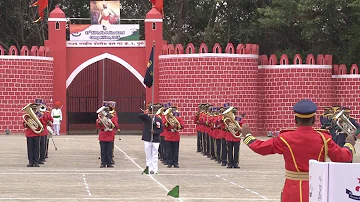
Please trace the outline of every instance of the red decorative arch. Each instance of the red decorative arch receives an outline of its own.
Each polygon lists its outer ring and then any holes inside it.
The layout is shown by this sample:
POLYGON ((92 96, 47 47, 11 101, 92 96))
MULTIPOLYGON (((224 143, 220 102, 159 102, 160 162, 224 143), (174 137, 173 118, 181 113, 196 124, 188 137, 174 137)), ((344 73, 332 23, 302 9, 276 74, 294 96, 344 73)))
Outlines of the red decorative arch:
POLYGON ((289 60, 287 55, 286 54, 282 54, 281 58, 280 59, 280 65, 288 65, 289 64, 289 60))
POLYGON ((317 57, 317 64, 320 65, 325 65, 325 59, 323 54, 319 54, 317 57))
POLYGON ((182 45, 183 44, 176 44, 175 49, 175 54, 184 54, 184 49, 182 45))
POLYGON ((358 70, 359 72, 357 64, 353 64, 351 67, 350 72, 350 74, 358 74, 358 70))
POLYGON ((37 55, 41 56, 45 56, 46 55, 45 51, 45 47, 44 46, 40 46, 39 49, 39 54, 37 55))
POLYGON ((268 65, 269 63, 268 64, 269 60, 267 55, 262 55, 260 56, 259 57, 259 64, 262 65, 268 65))
POLYGON ((222 53, 222 49, 219 43, 215 43, 215 45, 213 47, 212 52, 215 53, 222 53))
POLYGON ((270 56, 268 64, 271 65, 278 65, 277 56, 274 54, 270 55, 270 56))
POLYGON ((5 50, 0 44, 0 55, 5 55, 5 50))
POLYGON ((302 64, 302 59, 300 55, 301 54, 296 54, 294 57, 293 64, 302 64))
POLYGON ((343 75, 347 74, 347 69, 345 64, 340 64, 339 69, 339 75, 343 75))
POLYGON ((246 54, 258 54, 258 47, 257 49, 258 45, 256 44, 246 44, 245 50, 246 54))
POLYGON ((324 58, 324 64, 327 65, 332 65, 332 55, 326 54, 324 58))
POLYGON ((232 43, 228 43, 225 50, 225 53, 234 54, 236 53, 234 52, 236 52, 233 44, 232 43))
POLYGON ((8 55, 18 55, 18 48, 17 50, 16 45, 15 47, 14 45, 10 47, 9 50, 8 55))
POLYGON ((186 50, 186 54, 192 54, 196 53, 196 51, 195 46, 191 43, 190 42, 187 46, 186 50))
POLYGON ((199 53, 208 53, 208 48, 206 44, 204 43, 203 42, 200 46, 199 51, 199 53))
POLYGON ((245 52, 245 48, 244 44, 238 44, 238 45, 236 49, 236 53, 239 54, 247 54, 245 52))
POLYGON ((38 56, 38 47, 36 46, 32 46, 31 50, 30 51, 31 56, 38 56))
POLYGON ((30 52, 27 46, 23 46, 21 50, 20 51, 20 55, 25 56, 29 56, 30 52))
POLYGON ((315 65, 315 58, 313 54, 308 54, 306 60, 306 64, 315 65))
POLYGON ((175 49, 173 44, 168 44, 167 47, 167 53, 170 54, 174 54, 175 53, 175 49))

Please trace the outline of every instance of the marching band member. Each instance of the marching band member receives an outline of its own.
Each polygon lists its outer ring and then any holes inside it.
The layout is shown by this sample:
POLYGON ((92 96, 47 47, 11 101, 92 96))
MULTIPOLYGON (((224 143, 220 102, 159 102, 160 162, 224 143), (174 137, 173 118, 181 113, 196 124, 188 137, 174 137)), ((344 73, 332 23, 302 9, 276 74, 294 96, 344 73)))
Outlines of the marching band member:
POLYGON ((167 167, 170 168, 173 166, 176 168, 179 168, 178 157, 179 159, 179 151, 180 133, 179 135, 180 130, 184 128, 184 124, 182 119, 180 116, 179 112, 176 112, 177 108, 173 107, 168 109, 163 113, 166 117, 166 123, 164 126, 167 133, 165 137, 165 139, 167 142, 167 150, 168 158, 167 167))
POLYGON ((44 102, 43 101, 39 108, 39 114, 41 114, 40 120, 42 124, 44 129, 42 133, 40 135, 40 149, 39 164, 44 164, 47 155, 48 137, 48 132, 49 134, 47 127, 48 125, 52 126, 53 119, 50 114, 47 110, 46 103, 44 102))
POLYGON ((146 110, 142 113, 138 115, 139 117, 143 122, 144 123, 142 139, 144 142, 145 151, 146 157, 146 165, 149 170, 150 170, 150 174, 157 174, 158 172, 158 152, 160 141, 160 134, 163 132, 164 128, 161 118, 155 114, 152 114, 152 107, 154 107, 154 113, 158 111, 155 111, 155 106, 151 104, 152 105, 149 105, 147 110, 146 110), (150 129, 153 127, 153 130, 150 129))
POLYGON ((284 157, 286 172, 286 178, 282 194, 281 201, 286 202, 309 202, 309 159, 316 159, 323 162, 328 155, 333 162, 350 162, 355 154, 355 138, 350 136, 346 139, 346 143, 343 148, 339 147, 331 138, 330 134, 324 130, 315 130, 311 127, 315 124, 315 116, 317 108, 316 104, 309 100, 302 100, 294 105, 293 109, 295 113, 295 122, 297 126, 296 130, 281 131, 278 137, 272 138, 265 141, 259 140, 252 136, 249 126, 245 124, 242 127, 242 132, 245 136, 243 142, 252 150, 257 153, 262 155, 275 154, 282 154, 284 157), (327 147, 323 146, 327 143, 327 147))
POLYGON ((206 156, 209 158, 211 158, 211 142, 210 138, 211 139, 209 134, 210 130, 209 123, 210 114, 212 109, 212 105, 211 104, 207 104, 207 109, 204 115, 203 120, 205 124, 204 131, 205 135, 206 149, 206 156))
POLYGON ((202 104, 202 110, 200 111, 199 118, 199 129, 201 133, 202 151, 203 156, 206 156, 208 151, 207 152, 207 148, 206 143, 207 145, 206 136, 206 132, 205 134, 206 129, 205 122, 204 120, 206 112, 208 105, 206 104, 202 104))
POLYGON ((201 152, 202 150, 202 141, 200 127, 201 126, 199 122, 199 118, 201 111, 202 104, 199 104, 198 106, 198 110, 195 115, 193 119, 194 123, 195 125, 196 123, 197 139, 197 148, 196 152, 201 152))
MULTIPOLYGON (((240 168, 238 165, 239 161, 239 157, 240 145, 241 138, 237 138, 232 135, 232 133, 227 131, 226 134, 225 139, 227 142, 228 160, 228 164, 227 168, 240 168)), ((233 108, 232 114, 236 115, 236 108, 233 108)), ((235 119, 235 121, 240 121, 239 119, 235 119)))
POLYGON ((221 131, 220 135, 221 139, 221 152, 220 156, 221 160, 221 166, 226 166, 228 164, 227 153, 227 142, 225 138, 227 133, 226 126, 224 122, 222 121, 223 117, 222 113, 225 111, 225 108, 223 108, 228 106, 226 105, 228 104, 224 104, 224 106, 225 107, 222 107, 221 106, 219 113, 221 114, 220 119, 220 127, 221 131))
MULTIPOLYGON (((167 165, 167 154, 166 150, 167 146, 167 140, 166 142, 165 137, 167 132, 165 129, 160 135, 160 144, 159 148, 160 152, 160 156, 161 162, 165 165, 167 165)), ((159 115, 162 120, 162 123, 165 124, 166 122, 165 115, 163 114, 165 110, 167 110, 171 105, 171 103, 165 103, 163 106, 159 115)))
MULTIPOLYGON (((354 118, 350 117, 350 108, 348 107, 341 107, 341 110, 344 110, 344 114, 349 120, 357 129, 357 130, 354 135, 357 136, 359 134, 360 130, 359 131, 360 127, 359 124, 356 122, 354 118)), ((338 131, 338 134, 336 135, 336 139, 332 139, 341 147, 345 146, 347 134, 343 131, 338 131)), ((334 126, 335 128, 336 131, 338 127, 338 126, 334 126)))
POLYGON ((207 123, 208 129, 209 141, 210 145, 209 147, 210 153, 210 160, 212 160, 216 159, 214 149, 214 132, 214 114, 216 110, 216 108, 214 107, 212 107, 210 112, 207 117, 207 123))
POLYGON ((118 127, 119 127, 118 123, 118 119, 117 115, 112 111, 115 111, 115 102, 104 101, 103 104, 104 110, 106 114, 106 117, 103 117, 103 115, 99 113, 96 123, 97 128, 100 129, 98 139, 100 141, 101 159, 101 164, 100 168, 110 167, 114 167, 112 164, 113 153, 114 141, 116 132, 118 127), (100 120, 103 119, 110 119, 113 125, 104 125, 104 123, 100 120))
POLYGON ((216 110, 213 123, 215 129, 214 130, 215 147, 216 161, 219 163, 221 163, 221 139, 222 135, 221 124, 222 117, 220 113, 219 114, 220 108, 221 107, 216 107, 216 110))
POLYGON ((53 122, 53 128, 55 135, 60 135, 60 127, 62 120, 62 113, 60 107, 61 109, 62 104, 58 101, 54 103, 56 104, 55 105, 54 107, 51 111, 51 115, 54 121, 53 122))
MULTIPOLYGON (((35 129, 30 127, 29 126, 24 119, 23 123, 25 130, 25 134, 27 141, 27 150, 29 165, 28 163, 27 167, 40 167, 39 165, 40 145, 40 138, 39 134, 42 132, 39 127, 35 129)), ((35 98, 35 103, 30 104, 23 108, 23 110, 27 111, 26 107, 30 108, 28 110, 33 112, 33 115, 37 117, 30 117, 32 116, 28 112, 27 114, 29 118, 27 119, 31 119, 33 120, 35 118, 37 123, 38 124, 43 125, 40 121, 41 113, 40 115, 38 111, 37 113, 37 108, 42 102, 42 100, 37 98, 36 100, 35 98)))

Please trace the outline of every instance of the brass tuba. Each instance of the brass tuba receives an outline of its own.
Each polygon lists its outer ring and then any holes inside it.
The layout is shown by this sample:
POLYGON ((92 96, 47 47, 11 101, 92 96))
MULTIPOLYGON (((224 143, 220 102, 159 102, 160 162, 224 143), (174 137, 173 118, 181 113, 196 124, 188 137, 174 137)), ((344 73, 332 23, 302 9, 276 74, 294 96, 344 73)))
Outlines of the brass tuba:
POLYGON ((100 120, 105 127, 105 131, 112 131, 115 127, 115 126, 112 122, 110 118, 108 117, 112 116, 104 110, 108 107, 103 106, 99 108, 96 112, 98 115, 99 120, 100 120))
POLYGON ((336 115, 334 119, 336 123, 337 126, 344 132, 348 135, 349 135, 353 136, 355 133, 357 129, 351 122, 344 114, 344 110, 342 110, 336 115))
POLYGON ((223 122, 224 122, 227 129, 235 138, 240 138, 242 137, 242 133, 240 132, 242 128, 241 127, 237 121, 235 120, 235 116, 232 112, 232 111, 234 107, 231 107, 222 113, 223 117, 223 122), (238 133, 239 133, 239 135, 235 135, 238 133))
POLYGON ((37 116, 33 110, 32 107, 33 104, 31 103, 29 104, 27 104, 22 110, 26 112, 23 116, 23 121, 24 119, 25 123, 34 133, 39 134, 43 132, 44 128, 42 124, 37 116))
POLYGON ((166 121, 165 126, 167 127, 168 125, 172 126, 174 130, 178 132, 181 128, 181 124, 180 123, 177 119, 173 114, 172 112, 172 108, 168 108, 164 113, 164 114, 166 121), (176 128, 175 129, 175 125, 176 123, 178 127, 176 128))

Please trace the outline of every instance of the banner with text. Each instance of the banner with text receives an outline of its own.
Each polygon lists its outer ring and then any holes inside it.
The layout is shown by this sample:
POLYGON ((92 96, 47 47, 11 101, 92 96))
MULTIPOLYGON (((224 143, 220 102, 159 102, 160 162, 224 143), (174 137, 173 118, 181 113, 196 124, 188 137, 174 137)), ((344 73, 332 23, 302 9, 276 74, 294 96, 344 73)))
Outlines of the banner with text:
POLYGON ((120 24, 120 1, 90 1, 90 6, 91 24, 99 24, 103 25, 116 24, 120 24))
POLYGON ((110 25, 87 25, 72 24, 70 27, 70 41, 126 41, 139 40, 140 37, 139 32, 139 24, 132 24, 110 25))

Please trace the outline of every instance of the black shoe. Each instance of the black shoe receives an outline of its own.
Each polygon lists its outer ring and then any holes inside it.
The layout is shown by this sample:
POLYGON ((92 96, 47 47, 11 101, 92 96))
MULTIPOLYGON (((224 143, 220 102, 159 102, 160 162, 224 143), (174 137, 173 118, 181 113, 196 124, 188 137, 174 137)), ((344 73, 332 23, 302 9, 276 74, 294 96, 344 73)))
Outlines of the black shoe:
POLYGON ((228 164, 226 163, 222 163, 221 166, 226 166, 228 164))
POLYGON ((195 151, 198 153, 202 151, 200 150, 195 151))
POLYGON ((33 167, 40 167, 40 165, 38 164, 33 164, 33 167))
POLYGON ((109 164, 107 165, 108 169, 110 167, 111 168, 115 167, 111 164, 109 164))
POLYGON ((33 167, 33 164, 28 164, 27 167, 33 167))
POLYGON ((110 163, 111 165, 115 164, 115 161, 112 160, 110 163))
POLYGON ((179 165, 174 165, 174 168, 179 168, 179 165))
POLYGON ((241 168, 237 165, 235 166, 232 167, 238 169, 239 169, 241 168))
POLYGON ((167 168, 171 168, 172 166, 170 163, 167 167, 167 168))
POLYGON ((44 161, 39 161, 39 164, 44 164, 44 161))
POLYGON ((227 168, 232 168, 233 166, 232 165, 228 165, 227 168))
POLYGON ((101 168, 105 168, 107 166, 102 164, 100 167, 101 168))
POLYGON ((212 156, 210 159, 213 160, 217 159, 216 158, 212 156))

